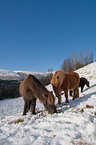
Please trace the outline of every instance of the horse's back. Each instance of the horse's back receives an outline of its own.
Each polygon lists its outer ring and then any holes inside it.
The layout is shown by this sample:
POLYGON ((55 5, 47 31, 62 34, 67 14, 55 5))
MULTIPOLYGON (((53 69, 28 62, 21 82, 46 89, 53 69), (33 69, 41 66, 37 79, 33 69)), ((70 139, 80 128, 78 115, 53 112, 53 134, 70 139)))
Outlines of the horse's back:
POLYGON ((24 94, 28 89, 30 89, 30 85, 31 87, 33 83, 33 80, 30 75, 26 78, 26 79, 22 81, 19 87, 19 91, 21 95, 25 95, 24 94))
POLYGON ((30 91, 36 94, 38 93, 36 92, 41 92, 48 93, 48 91, 42 83, 33 75, 29 75, 25 80, 22 80, 24 81, 20 84, 19 91, 21 95, 25 94, 27 90, 29 92, 30 91))
POLYGON ((81 82, 87 83, 87 79, 83 77, 81 77, 80 79, 80 83, 81 82))

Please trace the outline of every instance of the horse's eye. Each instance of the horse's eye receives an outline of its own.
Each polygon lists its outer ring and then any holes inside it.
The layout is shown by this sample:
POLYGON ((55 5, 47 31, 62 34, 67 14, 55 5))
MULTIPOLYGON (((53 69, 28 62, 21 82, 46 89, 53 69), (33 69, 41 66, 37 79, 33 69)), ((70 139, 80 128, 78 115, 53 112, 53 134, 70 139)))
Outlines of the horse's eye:
POLYGON ((57 79, 59 79, 59 76, 57 76, 57 79))

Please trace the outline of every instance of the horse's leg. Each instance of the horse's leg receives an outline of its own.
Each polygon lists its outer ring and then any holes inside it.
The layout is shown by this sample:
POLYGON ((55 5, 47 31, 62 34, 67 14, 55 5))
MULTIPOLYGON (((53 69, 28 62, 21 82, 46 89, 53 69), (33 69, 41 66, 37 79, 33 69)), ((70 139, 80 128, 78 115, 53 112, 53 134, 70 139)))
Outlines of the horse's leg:
POLYGON ((24 114, 25 116, 27 111, 28 105, 28 101, 26 99, 24 106, 23 116, 24 114))
POLYGON ((30 106, 32 114, 36 115, 35 114, 37 113, 35 113, 36 101, 36 99, 33 95, 34 98, 31 99, 31 106, 30 106))
POLYGON ((81 92, 83 92, 83 90, 84 86, 81 87, 81 92))
POLYGON ((75 100, 76 96, 76 89, 77 88, 73 89, 73 99, 71 100, 75 100))
POLYGON ((65 93, 66 103, 69 103, 68 96, 68 90, 64 91, 65 93))
POLYGON ((71 97, 73 92, 71 89, 69 92, 71 97))
POLYGON ((58 104, 61 104, 61 96, 59 96, 58 99, 58 104))
POLYGON ((77 89, 77 98, 79 98, 79 86, 77 89))
POLYGON ((74 99, 79 97, 79 88, 77 86, 74 90, 74 94, 73 101, 74 99))

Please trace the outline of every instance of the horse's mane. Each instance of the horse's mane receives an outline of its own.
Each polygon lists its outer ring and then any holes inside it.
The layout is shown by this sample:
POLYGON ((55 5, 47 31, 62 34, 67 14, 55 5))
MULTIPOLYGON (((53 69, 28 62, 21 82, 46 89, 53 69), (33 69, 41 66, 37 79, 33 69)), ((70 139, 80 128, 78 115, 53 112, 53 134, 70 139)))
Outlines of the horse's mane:
POLYGON ((40 81, 33 75, 29 74, 29 77, 31 77, 39 87, 40 88, 47 92, 49 91, 45 88, 45 86, 40 82, 42 81, 40 81))
POLYGON ((55 76, 56 75, 60 72, 62 73, 63 72, 65 74, 64 70, 60 70, 62 69, 58 70, 55 72, 55 76))
POLYGON ((59 86, 61 86, 65 77, 65 72, 62 70, 57 70, 53 76, 51 80, 51 83, 55 86, 57 86, 59 84, 59 86), (58 83, 58 82, 59 82, 60 83, 58 83))

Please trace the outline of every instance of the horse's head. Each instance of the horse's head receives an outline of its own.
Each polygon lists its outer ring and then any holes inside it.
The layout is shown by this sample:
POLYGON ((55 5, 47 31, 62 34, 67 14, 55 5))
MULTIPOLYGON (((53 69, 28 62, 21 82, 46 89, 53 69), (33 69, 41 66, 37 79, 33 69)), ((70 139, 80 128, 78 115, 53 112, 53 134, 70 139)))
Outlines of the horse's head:
POLYGON ((50 114, 57 113, 56 106, 54 105, 47 104, 45 107, 48 111, 50 114))
POLYGON ((51 80, 51 83, 53 87, 53 89, 56 95, 56 97, 59 97, 61 94, 61 87, 63 83, 65 76, 65 72, 63 70, 59 70, 57 71, 56 71, 51 80))
POLYGON ((64 80, 65 76, 65 72, 63 70, 60 70, 56 71, 51 80, 51 84, 55 86, 56 87, 61 87, 62 84, 64 80))
POLYGON ((52 114, 57 112, 55 104, 55 95, 54 97, 52 90, 50 93, 48 90, 48 93, 43 95, 46 97, 44 105, 45 107, 48 111, 48 112, 52 114))

